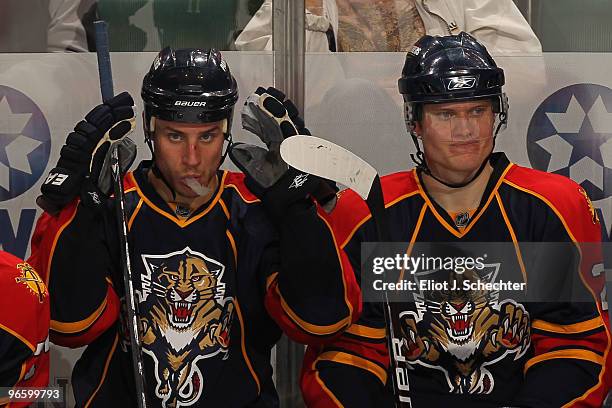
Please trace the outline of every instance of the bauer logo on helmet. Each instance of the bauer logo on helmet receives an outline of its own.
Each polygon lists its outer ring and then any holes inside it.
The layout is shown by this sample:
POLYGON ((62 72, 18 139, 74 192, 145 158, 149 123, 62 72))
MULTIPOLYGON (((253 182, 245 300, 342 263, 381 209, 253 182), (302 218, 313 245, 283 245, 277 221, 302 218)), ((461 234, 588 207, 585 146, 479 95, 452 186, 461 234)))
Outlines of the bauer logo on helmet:
POLYGON ((207 102, 205 101, 182 101, 178 100, 173 104, 176 106, 181 106, 198 107, 202 107, 206 106, 207 102))

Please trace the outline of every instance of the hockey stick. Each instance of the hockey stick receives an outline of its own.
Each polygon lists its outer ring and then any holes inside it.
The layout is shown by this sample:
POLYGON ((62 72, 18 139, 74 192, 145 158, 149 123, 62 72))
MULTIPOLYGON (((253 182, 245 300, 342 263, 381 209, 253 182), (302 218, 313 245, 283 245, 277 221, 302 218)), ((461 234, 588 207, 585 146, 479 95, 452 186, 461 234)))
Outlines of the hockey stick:
POLYGON ((375 168, 364 160, 348 150, 327 140, 312 136, 298 135, 287 138, 283 141, 280 148, 281 156, 286 163, 299 170, 321 177, 338 182, 350 188, 366 201, 376 224, 379 242, 388 242, 390 238, 385 217, 383 196, 379 176, 375 168))
MULTIPOLYGON (((298 135, 285 139, 280 146, 280 152, 282 159, 291 166, 299 170, 321 177, 338 182, 352 189, 367 202, 369 207, 374 206, 381 207, 376 201, 382 202, 382 193, 380 189, 380 180, 375 168, 353 153, 336 144, 314 136, 298 135)), ((385 228, 378 225, 380 234, 386 234, 385 228)))
MULTIPOLYGON (((137 395, 137 403, 139 408, 147 408, 144 378, 144 369, 140 345, 141 343, 138 320, 138 307, 133 286, 127 231, 122 174, 118 143, 114 143, 110 148, 113 183, 115 199, 115 206, 118 226, 120 245, 122 270, 124 279, 126 308, 128 317, 128 327, 130 338, 134 379, 137 395)), ((112 98, 114 94, 109 50, 107 24, 103 21, 95 21, 94 25, 101 93, 104 102, 112 98)))
MULTIPOLYGON (((376 228, 378 241, 382 243, 391 241, 386 214, 380 178, 376 170, 364 160, 348 150, 329 141, 314 136, 296 135, 283 140, 280 149, 281 156, 286 163, 299 170, 324 178, 338 182, 350 188, 366 201, 376 228)), ((396 362, 394 356, 393 340, 395 335, 390 305, 387 291, 384 291, 383 307, 385 320, 388 328, 387 345, 390 359, 391 375, 394 393, 399 393, 396 377, 396 362)), ((396 397, 393 402, 398 406, 396 397)))

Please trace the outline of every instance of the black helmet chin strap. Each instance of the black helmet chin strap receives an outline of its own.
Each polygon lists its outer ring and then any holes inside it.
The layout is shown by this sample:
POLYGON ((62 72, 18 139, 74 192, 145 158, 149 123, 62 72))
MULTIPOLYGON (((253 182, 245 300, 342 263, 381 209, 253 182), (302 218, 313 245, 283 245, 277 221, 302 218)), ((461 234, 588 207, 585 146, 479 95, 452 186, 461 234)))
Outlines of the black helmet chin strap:
POLYGON ((145 130, 145 135, 146 133, 145 140, 147 145, 151 153, 151 157, 152 163, 151 170, 156 177, 162 181, 172 194, 172 199, 176 201, 176 193, 159 169, 156 163, 154 150, 152 144, 151 135, 152 131, 145 130))
POLYGON ((416 157, 413 153, 411 156, 412 160, 417 164, 417 169, 433 178, 437 181, 446 186, 450 188, 460 188, 464 187, 468 185, 472 182, 481 174, 490 158, 492 153, 492 150, 491 152, 482 163, 476 173, 468 180, 464 182, 460 183, 450 183, 443 180, 433 174, 426 163, 423 153, 419 151, 416 157))
POLYGON ((428 166, 423 152, 420 147, 417 136, 411 131, 412 138, 417 150, 417 154, 410 154, 411 158, 416 165, 418 171, 423 172, 442 184, 450 188, 461 188, 466 186, 473 182, 482 172, 489 161, 493 152, 495 145, 497 135, 501 128, 505 123, 505 116, 500 118, 500 121, 495 130, 493 137, 493 145, 490 152, 481 164, 479 168, 474 175, 465 182, 457 183, 450 183, 443 180, 433 174, 428 166))
POLYGON ((220 168, 221 166, 224 162, 230 149, 232 148, 233 142, 232 136, 231 132, 228 132, 227 136, 226 134, 226 139, 228 143, 223 154, 222 155, 219 165, 220 168))
POLYGON ((159 169, 155 161, 155 159, 154 154, 152 158, 153 161, 151 169, 154 175, 163 182, 170 191, 172 195, 172 199, 176 201, 176 193, 175 191, 167 181, 160 170, 159 169))

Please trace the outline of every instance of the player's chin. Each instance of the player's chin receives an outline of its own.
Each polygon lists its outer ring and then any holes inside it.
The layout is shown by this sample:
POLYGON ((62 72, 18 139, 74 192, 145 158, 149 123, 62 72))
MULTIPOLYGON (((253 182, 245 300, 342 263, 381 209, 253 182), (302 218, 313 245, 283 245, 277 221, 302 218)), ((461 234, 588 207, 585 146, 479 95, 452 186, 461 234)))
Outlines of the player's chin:
POLYGON ((486 156, 474 154, 464 154, 462 155, 456 155, 449 159, 446 167, 452 171, 458 173, 465 174, 469 174, 478 170, 478 169, 482 164, 485 159, 486 161, 486 156))
POLYGON ((473 144, 456 145, 450 146, 447 152, 447 158, 451 161, 463 166, 469 166, 475 163, 481 164, 489 155, 491 147, 489 146, 477 143, 471 143, 473 144))

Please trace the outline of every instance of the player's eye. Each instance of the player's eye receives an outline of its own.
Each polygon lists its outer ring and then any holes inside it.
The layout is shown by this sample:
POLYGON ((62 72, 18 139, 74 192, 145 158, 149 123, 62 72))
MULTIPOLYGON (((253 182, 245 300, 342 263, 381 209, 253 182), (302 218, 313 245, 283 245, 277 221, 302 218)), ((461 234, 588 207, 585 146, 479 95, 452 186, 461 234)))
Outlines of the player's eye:
POLYGON ((482 116, 488 110, 484 107, 477 107, 471 110, 471 114, 474 116, 482 116))
POLYGON ((207 132, 201 135, 200 136, 200 140, 204 142, 209 142, 213 140, 216 135, 216 133, 212 131, 211 132, 207 132))
POLYGON ((452 112, 448 111, 439 111, 434 114, 437 119, 442 120, 450 120, 454 115, 452 112))
POLYGON ((181 134, 177 133, 168 133, 167 136, 170 141, 174 142, 178 142, 183 140, 183 136, 181 134))

